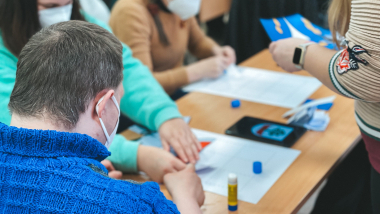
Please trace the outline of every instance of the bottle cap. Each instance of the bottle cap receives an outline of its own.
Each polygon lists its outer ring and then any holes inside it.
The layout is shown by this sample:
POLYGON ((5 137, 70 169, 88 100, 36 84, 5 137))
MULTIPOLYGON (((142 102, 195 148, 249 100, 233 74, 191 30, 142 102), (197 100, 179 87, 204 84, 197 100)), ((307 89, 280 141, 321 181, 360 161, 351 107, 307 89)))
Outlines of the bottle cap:
POLYGON ((237 205, 235 206, 231 206, 229 205, 228 207, 229 211, 236 211, 238 207, 237 205))
POLYGON ((230 173, 228 176, 228 183, 231 184, 237 184, 237 175, 233 173, 230 173))
POLYGON ((256 174, 261 174, 262 172, 262 163, 258 161, 257 161, 253 163, 253 172, 256 174))
POLYGON ((236 108, 240 107, 241 103, 240 105, 240 100, 232 100, 231 102, 231 106, 232 108, 236 108))

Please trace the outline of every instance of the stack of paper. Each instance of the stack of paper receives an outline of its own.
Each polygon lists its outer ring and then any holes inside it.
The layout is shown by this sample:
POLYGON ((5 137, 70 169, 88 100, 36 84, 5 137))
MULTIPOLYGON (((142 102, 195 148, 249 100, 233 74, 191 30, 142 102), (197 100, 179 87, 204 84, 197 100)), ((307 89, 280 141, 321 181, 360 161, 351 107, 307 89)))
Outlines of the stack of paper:
POLYGON ((182 89, 187 92, 196 91, 233 98, 234 98, 271 105, 288 108, 294 108, 301 104, 314 92, 322 85, 316 78, 293 74, 283 73, 259 69, 243 67, 230 66, 226 74, 219 78, 214 80, 205 80, 191 84, 182 89))
MULTIPOLYGON (((272 145, 239 138, 195 129, 192 129, 198 139, 216 139, 200 152, 200 159, 196 165, 197 173, 200 176, 204 190, 222 195, 227 196, 228 173, 236 173, 238 177, 238 199, 244 201, 256 204, 266 193, 299 155, 301 151, 272 145), (256 160, 262 162, 263 172, 257 175, 253 173, 253 164, 256 160)), ((142 144, 161 147, 158 135, 153 135, 142 138, 142 144)))

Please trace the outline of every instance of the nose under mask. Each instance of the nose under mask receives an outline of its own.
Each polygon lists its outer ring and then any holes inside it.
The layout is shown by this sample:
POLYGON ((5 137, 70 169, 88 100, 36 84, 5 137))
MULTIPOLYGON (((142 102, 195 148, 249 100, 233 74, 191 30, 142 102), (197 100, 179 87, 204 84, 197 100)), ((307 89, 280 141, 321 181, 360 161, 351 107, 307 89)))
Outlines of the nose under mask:
POLYGON ((168 9, 172 12, 178 15, 181 19, 182 20, 186 20, 199 13, 201 0, 172 0, 168 5, 168 9))
POLYGON ((39 12, 39 20, 42 28, 47 27, 54 24, 62 22, 69 21, 71 17, 73 5, 71 4, 63 6, 54 8, 53 8, 41 10, 39 12))

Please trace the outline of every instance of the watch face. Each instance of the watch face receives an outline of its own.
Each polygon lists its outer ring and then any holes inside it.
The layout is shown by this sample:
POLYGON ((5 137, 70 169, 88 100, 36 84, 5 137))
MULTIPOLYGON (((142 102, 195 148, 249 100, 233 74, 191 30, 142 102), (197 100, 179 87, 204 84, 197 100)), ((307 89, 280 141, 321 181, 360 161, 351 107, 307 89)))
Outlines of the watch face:
POLYGON ((293 58, 293 63, 296 64, 300 64, 301 55, 302 53, 302 49, 297 47, 296 46, 293 58))

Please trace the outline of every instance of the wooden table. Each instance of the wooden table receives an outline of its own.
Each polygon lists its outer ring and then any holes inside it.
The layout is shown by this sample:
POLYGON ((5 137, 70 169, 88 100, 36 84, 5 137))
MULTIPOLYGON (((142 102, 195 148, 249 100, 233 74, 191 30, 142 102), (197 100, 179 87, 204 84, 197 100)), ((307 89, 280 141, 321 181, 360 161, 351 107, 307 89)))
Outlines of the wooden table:
MULTIPOLYGON (((237 213, 258 213, 262 214, 273 213, 296 213, 302 206, 322 182, 345 157, 353 148, 360 139, 360 133, 354 119, 354 101, 338 95, 332 108, 329 112, 331 121, 326 131, 320 132, 308 131, 292 148, 302 151, 300 155, 258 203, 259 204, 252 204, 240 201, 237 213)), ((241 107, 233 110, 230 106, 231 99, 229 98, 194 92, 189 94, 177 101, 180 112, 184 115, 192 117, 190 124, 191 127, 217 133, 224 134, 224 131, 244 116, 250 116, 278 122, 286 122, 280 116, 289 109, 245 101, 241 101, 241 107)), ((206 192, 206 200, 202 209, 204 213, 217 214, 228 213, 227 204, 227 198, 213 193, 206 192)), ((275 63, 272 59, 268 51, 265 50, 240 64, 242 66, 253 67, 283 72, 275 63)), ((334 95, 327 87, 321 86, 310 98, 319 98, 334 95)), ((163 185, 161 189, 168 198, 171 198, 163 185)), ((309 75, 305 72, 299 72, 300 75, 309 75)), ((138 179, 145 180, 139 176, 138 179)))

